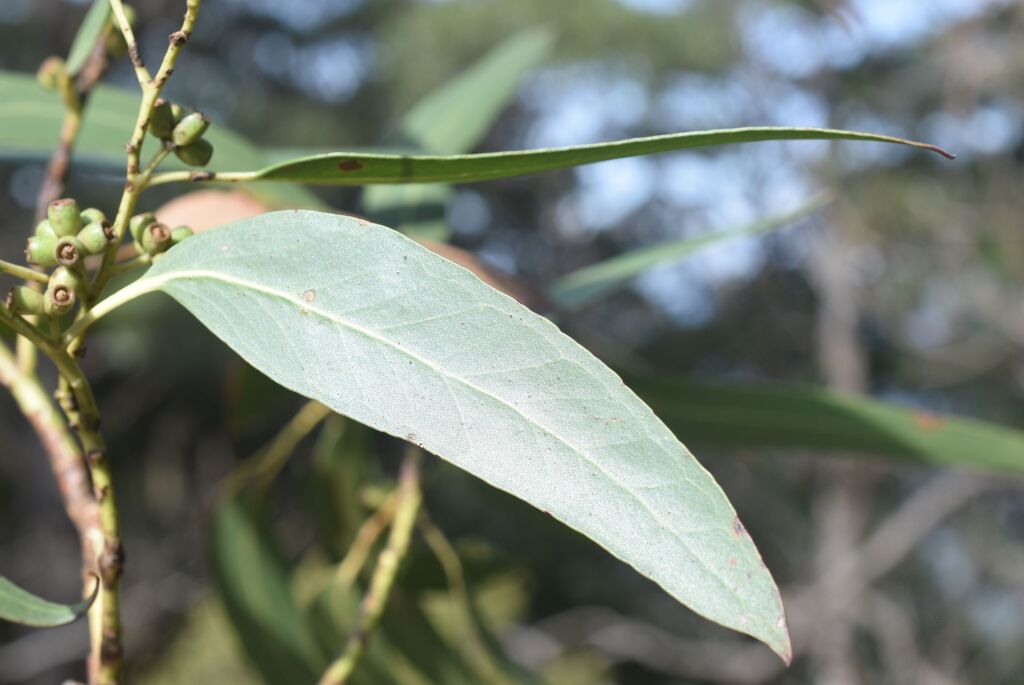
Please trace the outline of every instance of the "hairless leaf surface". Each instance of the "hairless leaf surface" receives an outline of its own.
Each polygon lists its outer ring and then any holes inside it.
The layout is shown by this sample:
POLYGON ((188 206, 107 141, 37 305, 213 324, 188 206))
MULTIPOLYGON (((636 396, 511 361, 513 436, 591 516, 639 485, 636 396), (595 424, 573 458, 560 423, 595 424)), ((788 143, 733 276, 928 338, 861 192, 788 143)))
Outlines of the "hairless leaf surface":
POLYGON ((88 610, 96 596, 99 585, 97 581, 89 598, 74 604, 58 604, 40 598, 22 589, 6 578, 0 576, 0 619, 33 627, 55 627, 68 624, 78 619, 88 610))
MULTIPOLYGON (((341 152, 319 155, 278 163, 256 171, 218 172, 212 180, 235 182, 260 181, 284 181, 330 185, 359 185, 401 183, 466 183, 500 179, 584 165, 609 160, 720 145, 781 140, 846 140, 907 145, 931 151, 952 158, 951 154, 933 145, 883 135, 830 129, 773 127, 753 127, 680 133, 569 147, 464 155, 423 155, 365 154, 341 152)), ((159 175, 154 183, 187 180, 179 172, 159 175)))
POLYGON ((392 230, 343 216, 296 211, 266 214, 199 235, 173 248, 140 280, 118 293, 101 311, 145 293, 161 290, 175 298, 246 360, 280 384, 374 428, 416 443, 488 482, 527 501, 604 546, 702 616, 760 639, 788 661, 791 648, 779 594, 751 539, 719 486, 656 416, 607 367, 551 324, 462 269, 392 230))

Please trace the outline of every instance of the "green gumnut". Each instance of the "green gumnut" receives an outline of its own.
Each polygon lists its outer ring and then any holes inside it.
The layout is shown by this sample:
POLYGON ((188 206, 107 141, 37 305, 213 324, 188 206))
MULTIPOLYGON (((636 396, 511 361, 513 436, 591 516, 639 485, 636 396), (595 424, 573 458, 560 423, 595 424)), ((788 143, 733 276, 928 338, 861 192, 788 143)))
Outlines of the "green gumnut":
POLYGON ((79 241, 77 237, 69 236, 60 239, 56 244, 55 254, 58 264, 65 266, 74 266, 78 264, 83 260, 87 253, 85 246, 79 241))
POLYGON ((185 111, 183 107, 177 104, 171 104, 171 109, 175 124, 179 122, 183 119, 185 115, 185 111))
POLYGON ((51 284, 47 288, 43 298, 43 312, 48 316, 53 317, 57 317, 65 315, 73 309, 77 298, 73 287, 61 284, 51 284))
POLYGON ((48 220, 59 237, 75 236, 82 228, 82 220, 77 202, 69 197, 51 202, 48 208, 48 220))
POLYGON ((16 286, 9 291, 6 302, 8 308, 13 312, 26 315, 33 315, 42 314, 44 309, 43 305, 44 301, 43 294, 35 289, 24 286, 16 286))
POLYGON ((172 234, 171 230, 164 224, 157 222, 148 225, 142 233, 141 240, 141 246, 146 253, 152 255, 156 255, 165 251, 171 246, 172 234))
POLYGON ((174 127, 172 134, 172 140, 176 145, 184 147, 189 145, 201 139, 209 126, 209 120, 200 112, 192 112, 181 119, 174 127))
POLYGON ((57 241, 55 237, 38 235, 30 238, 28 241, 25 252, 27 261, 32 264, 47 267, 51 267, 56 266, 58 262, 56 253, 57 241))
POLYGON ((145 228, 156 221, 155 214, 148 212, 143 214, 137 215, 131 218, 129 222, 129 232, 135 242, 141 244, 142 233, 145 228))
POLYGON ((175 149, 175 153, 181 161, 190 166, 202 167, 207 165, 211 159, 214 151, 213 147, 209 142, 204 139, 199 139, 189 145, 175 149))
POLYGON ((58 238, 57 234, 47 218, 38 223, 34 232, 36 236, 51 238, 55 240, 58 238))
POLYGON ((105 214, 97 208, 88 208, 80 213, 83 224, 87 225, 93 223, 106 223, 108 220, 105 214))
POLYGON ((105 222, 93 222, 84 227, 79 233, 77 238, 84 247, 87 254, 92 255, 103 253, 115 236, 109 223, 105 222))
POLYGON ((153 135, 162 140, 170 139, 176 123, 171 103, 162 98, 158 98, 155 103, 152 115, 149 120, 148 131, 153 135))
POLYGON ((171 231, 171 238, 172 244, 176 245, 190 237, 192 237, 194 233, 190 227, 182 225, 175 228, 171 231))

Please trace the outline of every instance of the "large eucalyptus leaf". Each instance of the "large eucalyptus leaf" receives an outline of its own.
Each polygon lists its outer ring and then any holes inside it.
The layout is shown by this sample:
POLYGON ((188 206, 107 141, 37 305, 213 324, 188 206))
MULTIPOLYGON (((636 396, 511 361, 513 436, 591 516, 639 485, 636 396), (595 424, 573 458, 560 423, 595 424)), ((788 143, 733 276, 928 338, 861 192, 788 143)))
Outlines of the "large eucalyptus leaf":
POLYGON ((0 575, 0 619, 7 621, 35 627, 55 627, 68 624, 76 620, 86 613, 97 595, 99 585, 97 581, 90 596, 81 602, 70 604, 61 604, 48 601, 38 597, 19 587, 6 578, 0 575))
MULTIPOLYGON (((673 134, 569 147, 464 155, 411 155, 341 152, 319 155, 278 163, 256 171, 219 172, 207 180, 239 182, 269 180, 331 185, 354 185, 412 183, 466 183, 507 178, 578 166, 609 160, 719 145, 779 140, 845 140, 902 144, 935 152, 951 158, 951 154, 933 145, 883 135, 830 129, 774 127, 754 127, 673 134)), ((184 180, 180 175, 166 175, 161 182, 184 180)))
POLYGON ((777 384, 701 383, 679 379, 626 375, 631 385, 672 429, 694 444, 748 448, 791 448, 813 450, 816 455, 827 451, 854 452, 935 464, 1016 472, 1024 472, 1024 431, 973 419, 919 410, 869 398, 837 393, 814 387, 777 384))
POLYGON ((146 292, 164 291, 180 302, 245 359, 277 382, 374 428, 414 442, 488 482, 527 501, 601 544, 701 615, 762 640, 788 660, 789 640, 779 594, 751 539, 719 486, 653 413, 608 368, 551 324, 458 267, 392 230, 347 217, 298 211, 266 214, 196 236, 171 249, 144 277, 95 309, 99 314, 146 292))

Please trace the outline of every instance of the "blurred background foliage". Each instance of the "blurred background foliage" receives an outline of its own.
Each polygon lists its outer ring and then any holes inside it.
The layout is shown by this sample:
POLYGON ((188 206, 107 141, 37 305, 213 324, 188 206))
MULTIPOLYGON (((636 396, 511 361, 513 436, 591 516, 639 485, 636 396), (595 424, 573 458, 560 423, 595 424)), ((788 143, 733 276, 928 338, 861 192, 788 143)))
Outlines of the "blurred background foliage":
MULTIPOLYGON (((812 142, 768 143, 663 155, 454 189, 442 214, 451 241, 537 293, 571 271, 635 248, 737 228, 796 208, 825 189, 835 200, 784 230, 732 238, 653 269, 580 309, 557 313, 559 325, 608 361, 659 378, 663 405, 686 396, 697 409, 721 401, 740 417, 718 432, 665 419, 724 485, 783 589, 795 640, 796 664, 785 671, 766 649, 699 620, 626 566, 533 509, 432 458, 427 464, 426 505, 437 528, 423 527, 361 676, 365 683, 1016 683, 1024 679, 1024 510, 1016 477, 879 459, 878 443, 849 441, 796 449, 742 428, 745 416, 773 428, 795 415, 857 435, 790 397, 769 395, 747 405, 693 382, 801 383, 883 399, 912 409, 902 418, 926 434, 942 421, 925 412, 949 412, 1020 428, 1024 415, 1024 8, 1011 0, 515 0, 223 0, 205 3, 198 31, 181 60, 168 94, 270 150, 362 148, 404 142, 400 115, 504 40, 524 30, 547 26, 556 36, 549 59, 525 77, 477 150, 563 145, 694 129, 766 124, 854 128, 927 140, 957 152, 954 162, 889 145, 812 142)), ((97 329, 87 361, 106 416, 126 530, 125 609, 132 681, 149 684, 189 682, 299 682, 313 678, 340 643, 361 579, 339 584, 334 564, 393 478, 397 445, 340 419, 303 443, 272 484, 254 493, 230 475, 293 415, 301 401, 260 378, 175 306, 153 299, 97 329)), ((79 592, 76 542, 39 449, 11 402, 0 398, 0 570, 47 597, 71 599, 79 592)), ((57 0, 4 0, 0 5, 0 69, 32 73, 45 56, 66 53, 86 3, 57 0)), ((87 631, 82 623, 43 632, 0 626, 0 683, 46 683, 80 675, 87 631)), ((16 255, 30 227, 41 160, 7 155, 0 167, 0 252, 16 255)), ((176 0, 137 2, 143 55, 155 61, 182 8, 176 0)), ((120 189, 116 171, 85 167, 71 178, 70 190, 84 206, 110 207, 120 189)), ((989 446, 971 433, 955 444, 957 462, 993 464, 989 446)), ((315 192, 338 210, 365 211, 357 189, 315 192)), ((122 62, 107 81, 133 90, 132 71, 122 62)), ((143 199, 153 209, 172 195, 162 190, 143 199)), ((1024 461, 1011 444, 999 465, 1024 461)))

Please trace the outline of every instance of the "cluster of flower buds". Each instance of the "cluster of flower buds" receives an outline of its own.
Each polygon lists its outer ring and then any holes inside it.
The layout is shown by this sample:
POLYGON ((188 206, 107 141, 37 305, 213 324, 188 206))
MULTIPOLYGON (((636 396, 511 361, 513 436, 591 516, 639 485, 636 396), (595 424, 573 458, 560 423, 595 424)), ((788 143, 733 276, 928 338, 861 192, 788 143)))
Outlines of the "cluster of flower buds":
POLYGON ((186 113, 183 108, 160 97, 156 102, 147 128, 151 134, 172 146, 177 157, 187 165, 201 167, 206 166, 212 157, 214 148, 203 136, 209 126, 209 121, 203 113, 197 111, 186 113))
POLYGON ((129 230, 139 252, 153 256, 163 253, 168 249, 193 235, 192 229, 187 226, 179 226, 173 229, 164 224, 157 221, 154 213, 145 213, 132 217, 129 223, 129 230))
POLYGON ((29 239, 26 250, 26 257, 30 263, 45 267, 54 267, 58 266, 75 267, 80 265, 86 256, 102 253, 114 237, 110 224, 103 213, 94 207, 81 211, 74 199, 59 199, 49 204, 47 218, 37 225, 34 235, 29 239))
POLYGON ((54 269, 44 294, 23 286, 12 289, 8 297, 8 304, 13 310, 26 314, 43 314, 53 317, 63 316, 72 309, 86 282, 84 261, 87 256, 102 254, 114 237, 110 224, 100 210, 92 207, 81 212, 74 199, 59 199, 49 205, 46 219, 38 224, 26 247, 26 257, 29 263, 54 269))

